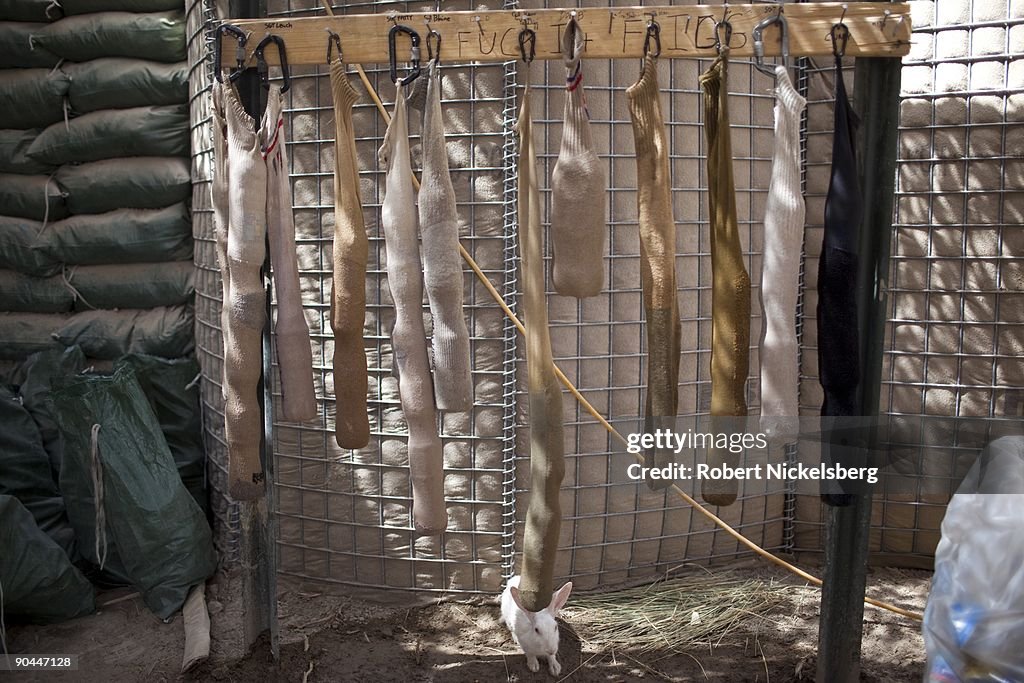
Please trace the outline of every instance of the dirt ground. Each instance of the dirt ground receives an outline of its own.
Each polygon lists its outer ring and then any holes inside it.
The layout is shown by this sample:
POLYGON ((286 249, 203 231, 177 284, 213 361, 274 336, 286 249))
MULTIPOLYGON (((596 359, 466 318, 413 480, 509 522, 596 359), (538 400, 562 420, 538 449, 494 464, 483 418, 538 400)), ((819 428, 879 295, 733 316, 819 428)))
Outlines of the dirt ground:
MULTIPOLYGON (((279 586, 281 661, 274 665, 265 646, 246 656, 242 645, 240 583, 237 575, 218 575, 207 590, 212 623, 211 658, 189 673, 179 674, 184 638, 180 615, 165 625, 147 611, 139 598, 122 600, 89 617, 46 627, 8 625, 8 646, 11 653, 80 653, 80 670, 63 674, 42 673, 9 675, 13 681, 221 681, 227 683, 256 681, 310 683, 331 681, 470 682, 555 681, 542 665, 540 673, 531 673, 498 618, 497 604, 474 605, 444 602, 415 607, 387 606, 284 584, 279 586)), ((814 680, 819 592, 775 567, 745 565, 732 570, 740 576, 790 585, 781 604, 764 617, 751 617, 744 627, 702 647, 644 655, 628 651, 604 652, 588 645, 580 636, 595 625, 575 623, 571 604, 564 610, 559 658, 564 681, 741 681, 761 682, 814 680)), ((925 652, 919 623, 869 606, 865 612, 862 666, 862 681, 921 681, 925 652)), ((929 572, 873 568, 868 577, 868 595, 920 612, 924 609, 931 576, 929 572)), ((99 603, 120 597, 117 593, 101 595, 99 603)))

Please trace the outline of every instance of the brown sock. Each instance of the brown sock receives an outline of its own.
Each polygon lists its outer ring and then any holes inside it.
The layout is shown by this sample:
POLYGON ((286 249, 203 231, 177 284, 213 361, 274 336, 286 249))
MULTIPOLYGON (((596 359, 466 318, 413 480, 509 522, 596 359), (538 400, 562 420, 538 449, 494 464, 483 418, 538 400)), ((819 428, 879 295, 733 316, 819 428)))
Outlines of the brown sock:
POLYGON ((536 159, 529 108, 529 68, 527 68, 527 83, 516 129, 520 140, 518 211, 520 235, 525 316, 530 436, 531 489, 526 518, 520 589, 523 605, 528 611, 540 611, 550 603, 553 587, 553 576, 561 519, 559 493, 564 474, 563 435, 561 389, 554 373, 545 296, 543 257, 543 238, 536 173, 536 159))
POLYGON ((369 444, 370 432, 367 408, 368 371, 363 336, 365 320, 365 283, 368 255, 368 241, 365 229, 359 183, 352 108, 359 96, 351 84, 340 60, 329 65, 335 117, 335 220, 333 240, 333 273, 331 303, 331 325, 334 336, 333 370, 336 405, 335 434, 338 445, 343 448, 361 448, 369 444))
MULTIPOLYGON (((641 271, 648 351, 645 416, 647 428, 671 427, 678 408, 678 382, 681 341, 681 328, 676 290, 675 261, 676 228, 672 211, 670 179, 665 130, 660 105, 656 58, 647 55, 639 80, 626 90, 634 134, 637 163, 637 193, 639 229, 641 245, 641 271)), ((673 461, 673 452, 665 450, 652 450, 645 455, 649 466, 663 466, 673 461)), ((666 488, 672 481, 648 479, 649 486, 655 489, 666 488)))
POLYGON ((556 293, 579 298, 598 295, 603 284, 607 185, 604 169, 595 151, 583 89, 581 55, 585 45, 585 36, 575 20, 571 19, 562 37, 562 52, 567 74, 567 79, 561 147, 552 174, 552 193, 550 223, 552 282, 556 293))
MULTIPOLYGON (((705 130, 708 146, 709 204, 711 219, 712 294, 711 417, 741 417, 747 414, 745 388, 749 365, 750 299, 750 280, 745 268, 738 229, 732 165, 731 140, 727 102, 728 48, 725 48, 707 71, 699 77, 704 94, 705 130)), ((735 503, 739 483, 735 480, 702 480, 702 497, 707 503, 722 506, 735 503)), ((725 449, 709 449, 707 461, 712 467, 726 464, 736 467, 740 456, 725 449)), ((717 422, 712 418, 712 431, 730 431, 728 427, 716 427, 733 421, 717 422)))

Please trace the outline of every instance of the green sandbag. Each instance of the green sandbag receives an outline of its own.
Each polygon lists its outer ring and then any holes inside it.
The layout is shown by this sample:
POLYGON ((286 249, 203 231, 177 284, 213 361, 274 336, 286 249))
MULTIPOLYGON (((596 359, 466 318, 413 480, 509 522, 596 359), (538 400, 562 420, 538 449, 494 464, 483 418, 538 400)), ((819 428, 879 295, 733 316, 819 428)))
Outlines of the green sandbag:
POLYGON ((58 165, 132 156, 175 156, 188 157, 190 150, 188 110, 186 105, 144 107, 91 112, 71 120, 68 125, 62 121, 46 128, 29 147, 28 156, 39 162, 58 165))
POLYGON ((191 587, 205 581, 217 568, 210 529, 203 513, 182 483, 153 411, 129 364, 122 364, 109 376, 83 376, 71 379, 53 393, 57 420, 66 443, 65 460, 60 482, 70 519, 79 537, 83 553, 95 564, 99 562, 92 542, 95 537, 95 509, 91 479, 92 434, 96 424, 96 452, 101 463, 104 492, 100 503, 105 514, 108 552, 115 548, 122 568, 149 607, 158 617, 167 619, 182 606, 191 587))
POLYGON ((186 62, 165 63, 126 58, 101 58, 82 63, 71 63, 62 65, 61 69, 69 75, 71 80, 68 96, 72 109, 79 114, 97 110, 154 105, 180 104, 188 101, 188 66, 186 62))
POLYGON ((61 18, 62 14, 61 3, 56 0, 0 0, 0 20, 22 22, 50 22, 61 18))
POLYGON ((49 176, 31 176, 12 174, 0 174, 0 210, 5 216, 24 218, 40 221, 56 221, 66 216, 68 212, 63 193, 57 183, 49 176))
POLYGON ((69 16, 97 12, 120 11, 143 13, 177 9, 182 6, 181 0, 60 0, 65 15, 69 16))
POLYGON ((75 535, 67 517, 63 500, 51 471, 49 456, 45 450, 39 429, 18 395, 4 387, 0 387, 0 424, 4 425, 0 432, 0 494, 15 496, 32 515, 38 527, 63 549, 69 559, 74 562, 78 559, 75 535))
POLYGON ((49 175, 56 170, 56 166, 44 164, 30 159, 26 153, 31 144, 43 129, 19 130, 5 129, 0 131, 0 173, 8 173, 26 175, 49 175))
POLYGON ((191 495, 205 512, 207 508, 205 481, 205 454, 202 439, 202 428, 199 397, 199 384, 196 380, 200 373, 200 368, 194 356, 186 358, 168 359, 147 355, 131 354, 118 361, 115 367, 124 364, 132 368, 159 422, 163 434, 176 464, 179 476, 191 495))
POLYGON ((114 311, 110 310, 99 310, 76 313, 66 320, 57 332, 57 340, 65 346, 79 345, 87 356, 104 360, 114 360, 129 353, 140 353, 174 358, 186 355, 194 350, 193 326, 194 322, 193 309, 189 306, 182 305, 141 310, 127 309, 114 311))
POLYGON ((69 271, 69 280, 81 298, 73 302, 75 310, 126 308, 142 309, 189 303, 193 299, 195 265, 190 261, 178 262, 98 265, 90 266, 77 266, 69 271))
POLYGON ((66 349, 62 347, 32 354, 17 366, 15 373, 18 377, 18 391, 24 406, 29 412, 39 428, 44 447, 49 457, 51 473, 54 481, 58 481, 63 450, 63 443, 54 416, 53 406, 50 400, 51 384, 54 378, 78 375, 86 368, 86 358, 79 347, 75 346, 66 349))
POLYGON ((35 277, 7 269, 0 269, 0 310, 18 312, 61 313, 70 311, 74 303, 74 296, 71 291, 64 283, 60 275, 43 278, 35 277))
POLYGON ((73 216, 50 225, 44 233, 48 240, 45 254, 57 262, 78 265, 172 261, 190 260, 193 254, 190 216, 186 205, 182 203, 162 209, 123 209, 102 214, 73 216))
POLYGON ((40 67, 51 68, 59 63, 59 57, 48 50, 32 42, 31 37, 47 26, 42 23, 28 23, 4 21, 0 21, 0 68, 36 68, 40 67))
POLYGON ((53 225, 45 228, 41 222, 26 219, 0 216, 0 267, 11 269, 23 273, 40 277, 52 276, 60 271, 60 263, 52 255, 49 245, 49 231, 53 225))
POLYGON ((55 177, 57 183, 66 194, 65 203, 73 214, 92 214, 105 212, 120 208, 159 208, 187 200, 191 194, 191 183, 189 163, 185 157, 131 157, 122 159, 110 159, 82 164, 61 166, 55 177))
POLYGON ((128 57, 166 62, 180 62, 186 60, 185 16, 183 10, 166 12, 138 14, 127 12, 100 12, 69 17, 44 27, 33 35, 34 42, 62 58, 77 62, 81 62, 104 57, 128 57))
POLYGON ((21 360, 36 352, 57 348, 61 346, 54 336, 60 329, 68 318, 58 314, 0 312, 0 359, 21 360))
POLYGON ((5 615, 39 623, 53 623, 92 613, 95 609, 95 596, 93 586, 71 563, 63 550, 37 526, 30 512, 13 496, 0 495, 0 547, 6 550, 0 554, 0 582, 3 588, 5 615))
POLYGON ((24 129, 49 125, 65 119, 64 98, 69 90, 71 78, 61 70, 41 69, 17 69, 0 71, 0 128, 24 129))

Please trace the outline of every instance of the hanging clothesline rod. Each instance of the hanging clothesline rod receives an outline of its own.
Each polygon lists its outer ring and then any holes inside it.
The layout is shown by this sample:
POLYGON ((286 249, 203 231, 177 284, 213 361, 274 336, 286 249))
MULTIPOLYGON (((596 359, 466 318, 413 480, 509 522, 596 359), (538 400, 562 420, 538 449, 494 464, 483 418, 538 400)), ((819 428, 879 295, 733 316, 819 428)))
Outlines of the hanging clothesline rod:
MULTIPOLYGON (((271 19, 226 20, 249 36, 244 48, 248 64, 253 65, 252 50, 266 35, 275 34, 285 40, 289 64, 325 64, 329 31, 339 35, 346 63, 388 63, 388 33, 395 24, 405 25, 425 37, 431 29, 441 35, 441 61, 450 63, 511 61, 520 58, 519 32, 527 27, 536 32, 536 59, 561 59, 559 38, 565 26, 574 16, 587 37, 583 58, 612 59, 642 57, 648 25, 653 22, 659 26, 662 58, 715 57, 715 24, 725 18, 732 27, 731 54, 735 57, 753 56, 752 30, 760 21, 779 12, 780 4, 728 4, 724 5, 654 6, 623 8, 595 8, 362 14, 271 19)), ((789 54, 795 57, 833 54, 829 30, 840 21, 848 27, 850 35, 845 54, 852 57, 901 57, 910 50, 911 24, 908 4, 879 2, 781 4, 789 29, 789 54)), ((779 55, 778 28, 773 26, 764 32, 765 55, 779 55)), ((224 49, 221 64, 229 69, 237 66, 235 49, 224 49)), ((266 54, 267 64, 276 65, 277 51, 266 54)), ((408 42, 402 44, 399 55, 408 55, 408 42)))

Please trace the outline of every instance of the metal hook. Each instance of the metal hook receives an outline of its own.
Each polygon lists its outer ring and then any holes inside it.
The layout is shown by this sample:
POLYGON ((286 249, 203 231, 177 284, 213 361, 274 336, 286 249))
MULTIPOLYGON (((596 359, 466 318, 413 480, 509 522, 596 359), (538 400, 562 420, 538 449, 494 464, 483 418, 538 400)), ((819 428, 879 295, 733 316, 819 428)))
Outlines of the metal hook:
POLYGON ((848 4, 847 3, 843 3, 841 7, 842 7, 842 13, 840 18, 838 22, 837 23, 839 24, 843 24, 848 8, 848 4))
POLYGON ((660 56, 661 51, 660 26, 654 19, 652 14, 647 26, 643 49, 644 57, 650 54, 651 56, 656 58, 660 56), (654 52, 650 50, 652 37, 654 41, 654 52))
POLYGON ((427 34, 426 39, 426 44, 428 55, 428 61, 435 63, 439 63, 442 38, 441 34, 437 30, 430 29, 427 34))
POLYGON ((280 67, 282 71, 283 85, 281 88, 281 94, 287 92, 290 87, 290 76, 286 53, 285 42, 281 37, 273 34, 270 34, 263 38, 254 50, 253 54, 257 62, 257 69, 262 83, 265 88, 269 90, 270 86, 269 79, 269 67, 265 58, 265 48, 270 44, 274 44, 278 49, 280 60, 280 67))
POLYGON ((326 62, 330 64, 332 56, 332 49, 336 47, 338 55, 338 61, 343 62, 343 51, 339 35, 329 28, 325 30, 328 32, 327 55, 326 62))
POLYGON ((715 47, 719 54, 729 47, 733 32, 733 28, 731 24, 728 20, 724 19, 720 22, 716 22, 714 27, 715 47), (720 29, 724 28, 725 34, 725 40, 724 45, 722 44, 720 29))
POLYGON ((412 82, 420 74, 420 36, 416 31, 407 26, 395 23, 389 31, 388 38, 390 69, 391 81, 397 85, 405 85, 412 82), (403 33, 409 36, 411 42, 410 59, 410 74, 399 81, 397 70, 396 43, 398 33, 403 33))
POLYGON ((523 62, 528 65, 534 60, 536 49, 536 32, 529 28, 525 27, 519 33, 518 39, 521 56, 523 62), (529 50, 527 53, 527 46, 529 50))
POLYGON ((763 32, 765 28, 774 24, 779 25, 780 37, 780 54, 782 58, 782 65, 786 67, 789 54, 788 45, 788 22, 782 14, 780 5, 778 14, 766 18, 757 24, 752 31, 753 43, 753 50, 755 58, 754 66, 760 71, 768 75, 774 75, 774 71, 764 65, 764 51, 763 32))
POLYGON ((214 58, 214 74, 217 81, 223 83, 222 66, 222 37, 226 34, 231 34, 235 39, 237 44, 236 51, 236 67, 228 76, 229 82, 234 82, 239 78, 245 69, 245 47, 247 40, 247 36, 241 29, 229 24, 222 24, 216 30, 215 35, 214 58))

